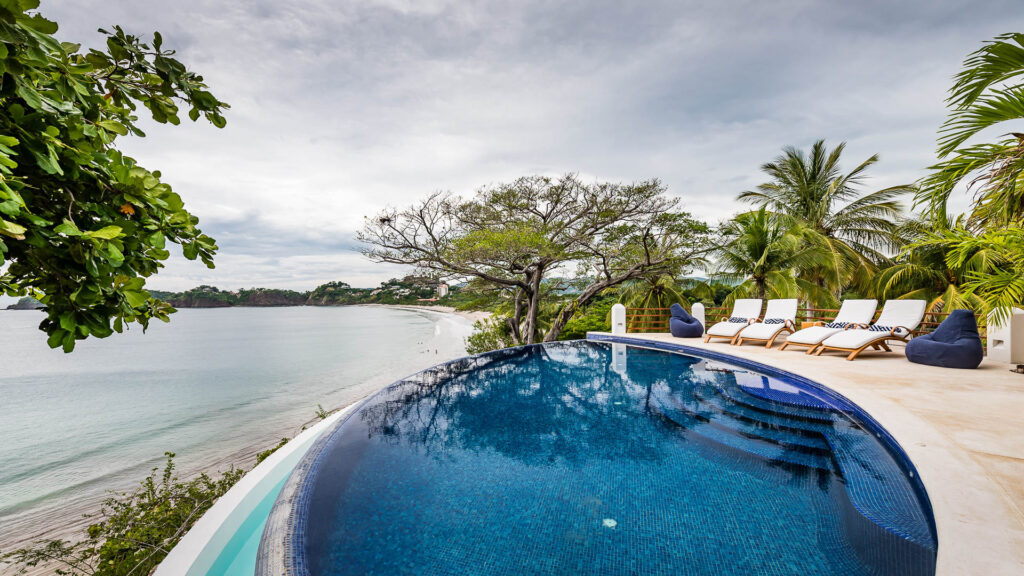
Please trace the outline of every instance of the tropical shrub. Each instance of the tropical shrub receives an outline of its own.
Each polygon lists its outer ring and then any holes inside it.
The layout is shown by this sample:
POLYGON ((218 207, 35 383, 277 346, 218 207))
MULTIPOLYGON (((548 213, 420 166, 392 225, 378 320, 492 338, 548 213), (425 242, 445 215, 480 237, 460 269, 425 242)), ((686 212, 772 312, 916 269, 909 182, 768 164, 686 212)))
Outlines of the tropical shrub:
POLYGON ((21 567, 22 572, 37 567, 52 569, 55 574, 71 576, 121 576, 149 574, 203 514, 245 474, 243 470, 233 468, 214 478, 204 474, 185 482, 174 475, 173 453, 166 453, 166 462, 161 473, 156 467, 134 492, 113 496, 105 500, 95 522, 88 527, 85 539, 75 542, 58 539, 43 542, 36 546, 15 550, 0 557, 21 567))
POLYGON ((894 260, 878 271, 871 281, 868 292, 874 297, 884 300, 897 298, 908 299, 924 299, 928 301, 928 310, 937 313, 947 313, 959 308, 982 310, 986 308, 985 303, 969 289, 969 279, 972 273, 984 269, 987 265, 985 252, 976 250, 961 261, 953 258, 949 248, 945 243, 928 241, 937 235, 942 236, 944 232, 965 231, 961 222, 928 223, 919 219, 904 223, 902 234, 910 243, 894 260))

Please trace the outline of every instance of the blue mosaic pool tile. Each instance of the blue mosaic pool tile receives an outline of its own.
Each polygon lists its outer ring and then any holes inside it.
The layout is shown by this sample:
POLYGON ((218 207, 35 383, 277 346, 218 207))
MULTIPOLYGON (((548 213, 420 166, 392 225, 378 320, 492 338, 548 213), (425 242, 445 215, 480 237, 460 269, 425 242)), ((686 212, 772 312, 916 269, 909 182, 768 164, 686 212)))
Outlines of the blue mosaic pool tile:
POLYGON ((285 573, 261 568, 260 574, 712 574, 761 574, 928 575, 934 572, 934 541, 926 499, 922 505, 907 463, 892 452, 894 441, 848 401, 810 383, 768 371, 832 406, 824 411, 791 391, 782 396, 751 395, 724 371, 696 376, 702 358, 631 348, 625 366, 616 366, 606 344, 569 343, 521 348, 464 360, 413 376, 378 395, 328 435, 308 454, 292 497, 288 526, 267 534, 289 534, 285 573), (887 482, 872 481, 873 474, 887 477, 887 482))

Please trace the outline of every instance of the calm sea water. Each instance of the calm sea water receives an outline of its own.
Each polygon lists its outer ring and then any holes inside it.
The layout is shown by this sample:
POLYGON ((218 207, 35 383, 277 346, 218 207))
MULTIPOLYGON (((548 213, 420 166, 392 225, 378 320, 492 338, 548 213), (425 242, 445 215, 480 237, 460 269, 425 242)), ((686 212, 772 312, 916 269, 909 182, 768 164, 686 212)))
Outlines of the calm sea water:
POLYGON ((74 525, 111 490, 129 490, 163 459, 164 451, 174 451, 182 474, 234 464, 252 465, 252 454, 298 432, 303 424, 315 418, 316 405, 343 406, 390 382, 441 361, 465 354, 464 338, 471 330, 470 321, 453 315, 375 307, 299 308, 181 309, 169 324, 155 322, 146 334, 137 329, 107 339, 82 341, 71 355, 47 348, 44 334, 36 329, 43 314, 33 311, 0 311, 0 549, 74 525))

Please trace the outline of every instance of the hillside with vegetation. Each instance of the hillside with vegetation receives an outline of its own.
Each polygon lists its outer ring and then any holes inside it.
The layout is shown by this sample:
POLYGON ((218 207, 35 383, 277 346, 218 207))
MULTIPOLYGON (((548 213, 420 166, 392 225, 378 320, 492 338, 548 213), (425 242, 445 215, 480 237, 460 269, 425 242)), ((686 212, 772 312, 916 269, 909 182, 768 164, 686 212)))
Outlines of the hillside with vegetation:
POLYGON ((268 307, 283 306, 338 306, 368 304, 389 304, 412 305, 434 304, 461 308, 466 299, 459 286, 449 286, 444 296, 439 296, 441 282, 428 277, 416 276, 407 276, 400 279, 391 279, 374 288, 355 288, 342 281, 334 281, 323 284, 310 291, 302 292, 291 290, 267 288, 245 288, 234 291, 220 289, 214 286, 204 285, 182 292, 167 292, 149 291, 152 296, 168 303, 176 308, 268 307))

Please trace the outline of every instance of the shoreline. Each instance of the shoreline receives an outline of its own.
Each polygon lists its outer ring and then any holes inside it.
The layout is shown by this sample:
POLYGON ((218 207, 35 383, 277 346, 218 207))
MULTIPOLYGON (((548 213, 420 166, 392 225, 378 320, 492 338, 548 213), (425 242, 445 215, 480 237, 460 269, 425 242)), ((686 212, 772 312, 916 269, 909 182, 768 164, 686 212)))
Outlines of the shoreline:
POLYGON ((444 314, 456 315, 474 322, 490 318, 493 314, 492 312, 482 311, 461 311, 449 306, 435 305, 386 304, 372 303, 358 304, 354 306, 387 308, 411 311, 426 311, 444 314))

